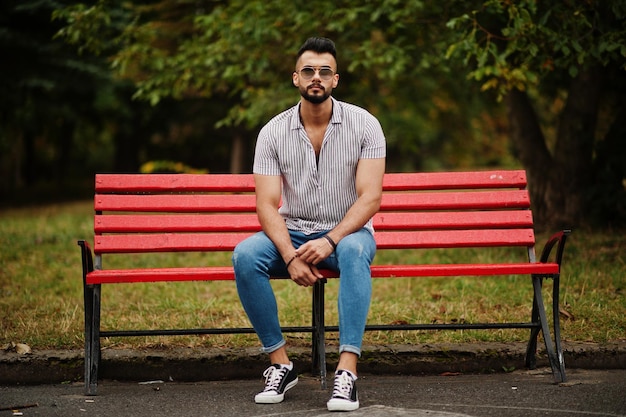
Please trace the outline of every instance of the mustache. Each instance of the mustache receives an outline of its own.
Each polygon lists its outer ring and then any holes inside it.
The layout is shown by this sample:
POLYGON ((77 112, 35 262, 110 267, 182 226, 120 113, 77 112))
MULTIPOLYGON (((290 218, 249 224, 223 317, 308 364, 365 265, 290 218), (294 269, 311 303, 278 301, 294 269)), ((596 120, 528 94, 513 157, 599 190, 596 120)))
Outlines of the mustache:
POLYGON ((314 88, 318 88, 322 90, 323 91, 325 91, 325 87, 320 83, 313 83, 307 87, 307 90, 314 88))

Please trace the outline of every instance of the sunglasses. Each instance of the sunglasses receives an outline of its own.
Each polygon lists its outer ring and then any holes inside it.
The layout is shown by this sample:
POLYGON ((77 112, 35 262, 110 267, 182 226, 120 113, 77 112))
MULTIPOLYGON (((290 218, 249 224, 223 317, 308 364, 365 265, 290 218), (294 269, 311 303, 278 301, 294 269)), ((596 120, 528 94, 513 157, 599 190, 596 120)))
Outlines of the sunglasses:
POLYGON ((332 69, 325 67, 318 68, 310 67, 303 67, 299 72, 300 76, 305 80, 309 80, 313 78, 317 71, 321 80, 327 81, 331 79, 335 73, 332 69))

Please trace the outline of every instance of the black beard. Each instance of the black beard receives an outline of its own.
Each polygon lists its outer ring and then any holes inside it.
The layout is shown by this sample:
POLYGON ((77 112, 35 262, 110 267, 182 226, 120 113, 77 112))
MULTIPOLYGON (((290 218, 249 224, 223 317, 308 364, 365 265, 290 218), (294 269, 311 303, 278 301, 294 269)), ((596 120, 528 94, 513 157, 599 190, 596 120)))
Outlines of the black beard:
MULTIPOLYGON (((301 90, 301 96, 306 100, 313 104, 320 104, 327 100, 331 95, 331 93, 326 91, 325 88, 323 91, 323 95, 312 95, 308 93, 308 89, 304 90, 301 90)), ((320 88, 323 88, 323 87, 320 86, 320 88)))

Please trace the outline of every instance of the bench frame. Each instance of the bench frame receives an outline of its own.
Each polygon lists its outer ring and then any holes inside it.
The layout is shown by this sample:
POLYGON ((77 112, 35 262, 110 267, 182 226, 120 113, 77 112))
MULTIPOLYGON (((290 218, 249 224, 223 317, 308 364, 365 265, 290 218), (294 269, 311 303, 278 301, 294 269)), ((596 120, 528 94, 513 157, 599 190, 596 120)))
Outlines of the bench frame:
MULTIPOLYGON (((549 237, 537 262, 535 254, 535 241, 525 171, 503 171, 385 174, 383 201, 380 212, 375 216, 376 238, 379 249, 415 248, 419 249, 494 246, 523 246, 527 248, 528 262, 495 264, 372 265, 372 278, 519 275, 530 275, 534 294, 530 321, 521 323, 450 323, 385 325, 369 324, 366 331, 492 329, 530 329, 524 365, 535 369, 538 337, 541 332, 555 382, 565 382, 565 367, 560 337, 559 310, 560 268, 569 230, 563 230, 549 237), (542 293, 544 279, 552 279, 552 337, 542 293), (410 222, 411 226, 407 232, 404 226, 410 222)), ((94 230, 94 251, 86 240, 80 240, 83 278, 85 322, 85 395, 96 395, 98 374, 101 355, 100 339, 106 337, 255 333, 252 328, 154 329, 146 330, 100 330, 101 284, 158 281, 234 280, 232 266, 193 268, 167 268, 140 270, 105 270, 102 262, 104 254, 177 251, 230 251, 238 241, 261 229, 254 213, 254 182, 250 174, 96 174, 96 184, 94 230), (166 227, 160 221, 158 215, 145 216, 153 207, 160 213, 170 221, 166 227), (168 243, 155 242, 154 237, 167 228, 168 243), (195 213, 203 213, 202 221, 189 221, 195 213), (204 244, 208 236, 218 237, 218 243, 204 244), (192 232, 202 232, 198 238, 192 232)), ((335 272, 323 270, 325 278, 314 285, 312 293, 312 326, 283 327, 283 333, 311 332, 313 372, 320 376, 322 387, 326 388, 325 333, 338 331, 338 326, 327 326, 324 317, 324 287, 327 279, 337 277, 335 272)))

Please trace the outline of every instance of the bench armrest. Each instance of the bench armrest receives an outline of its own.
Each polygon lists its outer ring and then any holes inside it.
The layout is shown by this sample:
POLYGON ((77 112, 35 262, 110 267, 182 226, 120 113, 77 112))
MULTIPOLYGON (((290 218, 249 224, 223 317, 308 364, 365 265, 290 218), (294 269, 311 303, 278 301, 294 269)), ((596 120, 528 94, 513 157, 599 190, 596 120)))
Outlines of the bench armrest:
POLYGON ((89 244, 86 240, 78 240, 77 243, 81 248, 81 256, 83 276, 83 284, 87 283, 86 282, 86 277, 88 273, 94 270, 93 254, 89 244))
POLYGON ((540 263, 546 263, 550 257, 550 255, 556 244, 555 262, 559 265, 559 270, 561 265, 565 245, 567 238, 571 232, 571 230, 565 229, 554 234, 549 238, 543 249, 540 259, 540 263))

